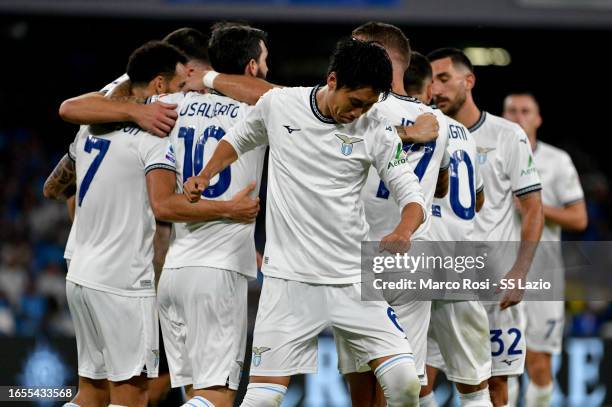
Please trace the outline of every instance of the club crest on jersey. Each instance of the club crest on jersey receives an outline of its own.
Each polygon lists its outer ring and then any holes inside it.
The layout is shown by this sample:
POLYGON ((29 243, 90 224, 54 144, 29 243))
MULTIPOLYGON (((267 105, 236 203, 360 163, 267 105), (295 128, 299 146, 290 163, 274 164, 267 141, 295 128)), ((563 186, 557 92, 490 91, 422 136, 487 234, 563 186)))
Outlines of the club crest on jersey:
POLYGON ((482 165, 483 164, 487 161, 487 156, 488 152, 495 150, 495 148, 481 147, 477 147, 477 157, 478 163, 482 165))
POLYGON ((363 139, 355 137, 351 137, 349 136, 336 133, 335 135, 342 141, 341 150, 342 154, 346 156, 350 155, 352 153, 353 149, 353 144, 364 141, 363 140, 363 139))
POLYGON ((253 365, 257 367, 258 366, 260 365, 263 353, 268 351, 272 349, 268 347, 253 347, 252 350, 253 355, 252 360, 253 365))

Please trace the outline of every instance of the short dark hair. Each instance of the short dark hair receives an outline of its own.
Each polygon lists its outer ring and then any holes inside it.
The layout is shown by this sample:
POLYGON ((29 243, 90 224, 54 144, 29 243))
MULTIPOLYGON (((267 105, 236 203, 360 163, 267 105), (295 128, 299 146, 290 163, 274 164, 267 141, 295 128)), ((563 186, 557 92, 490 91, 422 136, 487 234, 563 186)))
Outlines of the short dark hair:
POLYGON ((336 72, 337 84, 338 89, 345 87, 352 90, 360 88, 369 87, 378 92, 387 93, 391 90, 392 78, 392 67, 391 62, 387 53, 383 47, 372 42, 366 42, 352 38, 340 40, 337 44, 335 50, 332 55, 328 69, 328 75, 332 72, 336 72))
POLYGON ((388 24, 380 22, 368 22, 355 29, 352 33, 353 36, 359 36, 368 41, 373 41, 379 43, 385 47, 385 48, 394 50, 399 55, 406 67, 409 65, 411 52, 410 43, 408 39, 398 27, 388 24))
POLYGON ((513 90, 506 95, 506 97, 515 96, 525 96, 529 97, 533 100, 535 104, 539 111, 540 107, 539 104, 538 99, 534 93, 528 90, 516 89, 513 90))
POLYGON ((427 80, 433 78, 433 73, 429 59, 419 52, 413 51, 411 54, 411 61, 409 67, 405 72, 403 81, 406 92, 410 95, 421 93, 427 80))
POLYGON ((267 45, 267 34, 263 31, 243 24, 235 23, 218 24, 212 32, 209 44, 209 53, 211 65, 215 71, 228 74, 243 74, 246 66, 252 59, 257 61, 261 55, 262 51, 260 44, 262 42, 267 45))
POLYGON ((163 40, 163 41, 176 47, 182 51, 186 55, 189 60, 196 60, 199 62, 207 64, 209 63, 209 59, 207 47, 208 39, 202 32, 193 28, 185 27, 176 30, 167 35, 163 40))
POLYGON ((446 58, 450 58, 454 66, 461 65, 469 69, 469 71, 473 73, 474 69, 472 64, 468 57, 460 50, 456 48, 439 48, 429 53, 427 56, 430 61, 433 62, 437 60, 446 58))
POLYGON ((130 79, 133 84, 146 84, 159 75, 170 77, 175 76, 177 63, 185 64, 188 58, 176 47, 161 41, 150 41, 133 51, 129 58, 126 71, 130 79))

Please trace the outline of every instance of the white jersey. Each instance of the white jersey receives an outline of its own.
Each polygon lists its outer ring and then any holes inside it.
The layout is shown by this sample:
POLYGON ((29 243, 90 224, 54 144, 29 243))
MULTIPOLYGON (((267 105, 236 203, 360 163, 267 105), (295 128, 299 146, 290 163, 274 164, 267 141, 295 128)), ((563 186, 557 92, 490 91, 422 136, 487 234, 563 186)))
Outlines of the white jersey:
POLYGON ((465 126, 447 116, 448 125, 449 141, 448 151, 450 156, 449 177, 449 189, 447 195, 442 198, 434 198, 431 208, 431 224, 427 236, 428 241, 472 241, 475 224, 474 219, 476 215, 476 196, 484 187, 477 159, 477 153, 476 144, 473 137, 465 126))
POLYGON ((80 132, 71 147, 76 160, 77 185, 76 200, 78 211, 78 222, 76 228, 75 247, 66 280, 86 287, 125 296, 155 296, 153 264, 153 238, 155 231, 155 219, 149 203, 145 176, 148 171, 159 168, 175 171, 174 159, 168 140, 155 137, 137 127, 128 126, 101 136, 91 136, 88 131, 80 132))
MULTIPOLYGON (((544 142, 538 141, 533 152, 537 170, 541 179, 542 185, 542 204, 561 208, 583 200, 584 195, 576 169, 570 157, 565 151, 544 142)), ((561 241, 561 227, 557 224, 546 221, 543 231, 541 241, 561 241)))
POLYGON ((260 145, 270 144, 269 158, 266 225, 267 239, 262 272, 267 276, 316 284, 349 284, 361 281, 361 242, 367 240, 368 229, 360 193, 365 183, 369 169, 373 165, 401 207, 412 201, 420 204, 425 211, 424 200, 418 180, 406 164, 406 159, 401 148, 401 142, 394 128, 373 115, 367 114, 348 124, 339 124, 321 114, 316 103, 317 88, 295 88, 273 89, 264 95, 246 119, 235 126, 224 139, 231 144, 240 156, 260 145))
POLYGON ((110 93, 120 84, 129 80, 129 76, 125 72, 124 74, 117 78, 112 82, 108 84, 98 92, 106 95, 110 93))
MULTIPOLYGON (((372 109, 373 113, 388 120, 391 124, 405 126, 413 124, 418 116, 424 113, 435 113, 440 124, 440 130, 437 140, 422 144, 404 143, 403 148, 407 155, 408 164, 417 176, 422 188, 427 208, 430 208, 434 197, 439 171, 448 166, 448 155, 445 154, 449 138, 446 118, 438 109, 433 109, 412 97, 390 93, 387 97, 374 105, 372 109)), ((381 180, 375 169, 371 167, 366 184, 362 192, 362 199, 364 203, 367 222, 370 226, 369 239, 373 241, 379 241, 394 230, 401 217, 401 211, 396 201, 389 195, 389 191, 381 180)), ((423 240, 430 225, 430 217, 413 233, 412 240, 423 240)))
MULTIPOLYGON (((162 97, 160 101, 178 104, 178 119, 170 135, 170 139, 176 154, 177 180, 178 189, 182 192, 182 185, 188 178, 202 170, 214 152, 219 141, 236 123, 245 117, 252 107, 216 93, 201 94, 196 92, 191 92, 187 94, 179 93, 162 97)), ((163 268, 208 267, 235 271, 250 277, 256 277, 257 272, 254 236, 255 224, 236 223, 227 219, 208 222, 186 223, 174 223, 170 245, 163 268)), ((261 146, 246 154, 211 180, 210 186, 203 191, 203 198, 214 200, 229 200, 237 193, 254 181, 258 184, 254 193, 256 197, 259 190, 266 146, 261 146)))
MULTIPOLYGON (((69 235, 66 245, 64 253, 64 259, 71 260, 74 250, 75 240, 76 225, 77 219, 77 212, 75 209, 75 214, 69 235)), ((99 92, 105 95, 111 92, 117 86, 123 82, 129 80, 128 74, 124 74, 113 81, 100 90, 99 92)), ((69 150, 68 154, 70 158, 74 161, 76 161, 76 157, 69 150)), ((83 125, 79 127, 79 131, 86 131, 88 126, 83 125)))
POLYGON ((483 111, 477 123, 469 129, 477 145, 477 155, 483 180, 485 185, 485 204, 476 217, 475 240, 482 241, 520 241, 520 225, 514 215, 513 195, 519 197, 528 193, 542 190, 540 179, 535 164, 530 144, 526 134, 519 125, 497 116, 492 115, 483 111))

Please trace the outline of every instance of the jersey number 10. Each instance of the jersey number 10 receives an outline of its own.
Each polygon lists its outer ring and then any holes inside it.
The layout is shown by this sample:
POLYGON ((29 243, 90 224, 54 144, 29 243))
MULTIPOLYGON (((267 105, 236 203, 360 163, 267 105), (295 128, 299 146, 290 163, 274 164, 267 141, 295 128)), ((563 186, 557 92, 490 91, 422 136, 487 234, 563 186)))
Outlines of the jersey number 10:
MULTIPOLYGON (((184 140, 184 144, 185 150, 183 164, 183 182, 196 173, 198 175, 203 168, 204 162, 204 150, 207 140, 211 137, 219 141, 225 135, 225 131, 221 128, 216 126, 209 126, 204 130, 203 134, 196 139, 194 147, 195 127, 180 127, 178 137, 184 140)), ((231 181, 231 168, 229 166, 219 173, 218 181, 214 185, 210 185, 203 191, 202 196, 206 198, 215 198, 221 196, 229 188, 231 181)))

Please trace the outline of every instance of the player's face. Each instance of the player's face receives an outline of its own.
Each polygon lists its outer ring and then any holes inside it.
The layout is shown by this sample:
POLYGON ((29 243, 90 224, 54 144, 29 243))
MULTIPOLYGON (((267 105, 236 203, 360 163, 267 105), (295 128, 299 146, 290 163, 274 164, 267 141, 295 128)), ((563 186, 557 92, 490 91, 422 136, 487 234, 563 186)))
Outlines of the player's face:
POLYGON ((456 68, 450 58, 443 58, 432 62, 433 76, 433 96, 435 104, 446 114, 452 117, 457 113, 466 101, 467 89, 467 75, 470 73, 456 68))
POLYGON ((379 99, 380 93, 376 92, 371 87, 360 88, 353 90, 344 87, 339 89, 335 89, 330 95, 329 104, 330 113, 332 117, 336 122, 345 124, 353 121, 368 111, 379 99))
POLYGON ((180 63, 177 63, 175 74, 170 80, 165 81, 165 85, 166 89, 159 93, 174 93, 182 91, 184 89, 186 82, 188 78, 188 70, 186 66, 180 63))
POLYGON ((541 125, 541 119, 538 107, 534 99, 528 95, 510 95, 505 99, 503 117, 518 124, 529 134, 534 134, 541 125))

